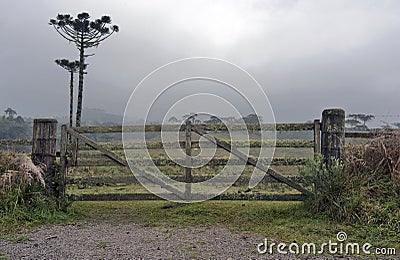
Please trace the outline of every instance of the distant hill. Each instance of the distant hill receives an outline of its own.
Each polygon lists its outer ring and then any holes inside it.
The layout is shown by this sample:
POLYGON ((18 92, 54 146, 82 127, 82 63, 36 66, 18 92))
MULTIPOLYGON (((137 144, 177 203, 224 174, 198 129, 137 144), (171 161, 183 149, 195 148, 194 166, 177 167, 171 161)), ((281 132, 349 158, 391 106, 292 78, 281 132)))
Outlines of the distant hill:
MULTIPOLYGON (((99 109, 84 108, 82 112, 82 125, 120 125, 122 121, 122 116, 107 113, 103 110, 99 109)), ((69 117, 65 116, 61 117, 55 117, 58 121, 59 125, 64 124, 69 124, 69 117)), ((75 113, 74 115, 74 126, 75 124, 75 113)))
POLYGON ((108 113, 101 109, 95 108, 84 108, 82 112, 82 119, 83 125, 121 125, 123 120, 123 116, 121 115, 117 115, 108 113))
MULTIPOLYGON (((102 109, 96 108, 84 108, 82 112, 82 125, 90 126, 103 125, 122 125, 123 115, 111 114, 102 109)), ((64 124, 69 124, 69 117, 64 116, 62 117, 56 117, 59 123, 59 125, 64 124)), ((144 121, 136 118, 126 118, 128 124, 140 124, 144 121)), ((75 113, 74 115, 74 126, 75 124, 75 113)))

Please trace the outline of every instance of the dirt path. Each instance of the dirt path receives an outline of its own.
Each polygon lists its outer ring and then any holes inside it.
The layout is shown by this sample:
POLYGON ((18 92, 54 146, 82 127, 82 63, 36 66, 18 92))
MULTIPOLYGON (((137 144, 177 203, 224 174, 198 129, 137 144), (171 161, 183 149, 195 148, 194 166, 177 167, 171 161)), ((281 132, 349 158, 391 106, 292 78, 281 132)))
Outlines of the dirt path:
POLYGON ((100 223, 81 226, 72 225, 64 226, 43 227, 32 233, 24 234, 18 243, 6 240, 0 241, 0 252, 4 253, 12 259, 137 259, 184 259, 199 258, 226 259, 230 257, 234 259, 242 259, 257 258, 256 244, 263 238, 244 233, 232 232, 222 228, 174 228, 170 229, 151 228, 132 223, 126 224, 112 225, 108 223, 100 223))
MULTIPOLYGON (((44 227, 40 227, 36 231, 18 236, 13 239, 6 239, 0 240, 0 252, 6 255, 11 259, 296 259, 295 255, 259 255, 255 246, 264 240, 262 236, 241 232, 232 232, 224 228, 216 227, 208 228, 196 227, 174 228, 152 228, 133 223, 112 224, 100 221, 92 221, 87 224, 44 227)), ((315 257, 314 259, 334 259, 323 257, 315 257)), ((299 259, 311 259, 304 256, 299 259)))

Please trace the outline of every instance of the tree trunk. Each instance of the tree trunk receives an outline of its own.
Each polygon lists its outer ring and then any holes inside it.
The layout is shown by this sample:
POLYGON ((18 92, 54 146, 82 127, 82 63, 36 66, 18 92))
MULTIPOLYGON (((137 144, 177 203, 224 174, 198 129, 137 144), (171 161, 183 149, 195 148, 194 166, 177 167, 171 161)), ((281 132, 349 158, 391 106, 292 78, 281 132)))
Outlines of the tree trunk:
POLYGON ((76 125, 77 127, 81 126, 82 103, 83 95, 83 91, 84 71, 84 66, 85 58, 84 53, 83 38, 80 47, 80 58, 79 77, 78 96, 77 108, 76 117, 76 125))
POLYGON ((71 69, 70 82, 70 105, 69 118, 70 122, 69 126, 72 127, 73 125, 73 73, 74 73, 71 69))

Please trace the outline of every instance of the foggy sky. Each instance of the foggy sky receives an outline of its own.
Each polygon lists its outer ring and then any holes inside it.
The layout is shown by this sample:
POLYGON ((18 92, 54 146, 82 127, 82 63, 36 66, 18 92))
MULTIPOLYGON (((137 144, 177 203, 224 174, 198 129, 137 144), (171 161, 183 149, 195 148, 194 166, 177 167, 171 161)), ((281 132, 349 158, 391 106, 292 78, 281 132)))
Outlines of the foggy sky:
POLYGON ((24 116, 40 117, 51 116, 63 116, 68 114, 68 73, 55 64, 54 60, 59 58, 78 59, 78 51, 75 46, 60 37, 48 22, 59 13, 69 13, 75 17, 78 12, 87 11, 94 19, 106 14, 111 16, 113 23, 120 26, 120 31, 95 48, 86 51, 96 55, 87 59, 89 64, 84 93, 84 107, 105 109, 109 113, 123 114, 128 99, 136 85, 149 73, 158 67, 178 59, 201 56, 223 59, 233 63, 248 71, 260 84, 268 96, 278 122, 303 121, 319 117, 324 107, 343 107, 347 113, 400 114, 400 1, 368 0, 299 0, 221 1, 205 0, 201 1, 143 0, 139 1, 71 0, 7 0, 2 2, 0 50, 0 110, 11 107, 24 116))

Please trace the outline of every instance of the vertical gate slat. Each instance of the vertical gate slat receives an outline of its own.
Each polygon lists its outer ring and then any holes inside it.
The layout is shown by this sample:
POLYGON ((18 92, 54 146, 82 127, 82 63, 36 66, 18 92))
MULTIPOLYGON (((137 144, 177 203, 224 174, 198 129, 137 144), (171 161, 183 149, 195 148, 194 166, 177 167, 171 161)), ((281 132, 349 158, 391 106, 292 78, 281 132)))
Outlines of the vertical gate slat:
POLYGON ((60 153, 61 175, 60 178, 60 196, 65 196, 66 190, 66 185, 67 165, 67 139, 68 141, 67 134, 67 127, 66 125, 62 125, 61 130, 61 134, 60 153))
POLYGON ((319 119, 315 119, 314 122, 314 153, 321 153, 321 124, 319 119))
POLYGON ((193 181, 192 170, 192 162, 191 151, 192 147, 191 132, 191 121, 187 119, 186 123, 185 134, 185 147, 186 157, 185 161, 186 165, 185 170, 185 183, 186 181, 185 190, 185 198, 190 199, 191 190, 191 186, 193 181))

